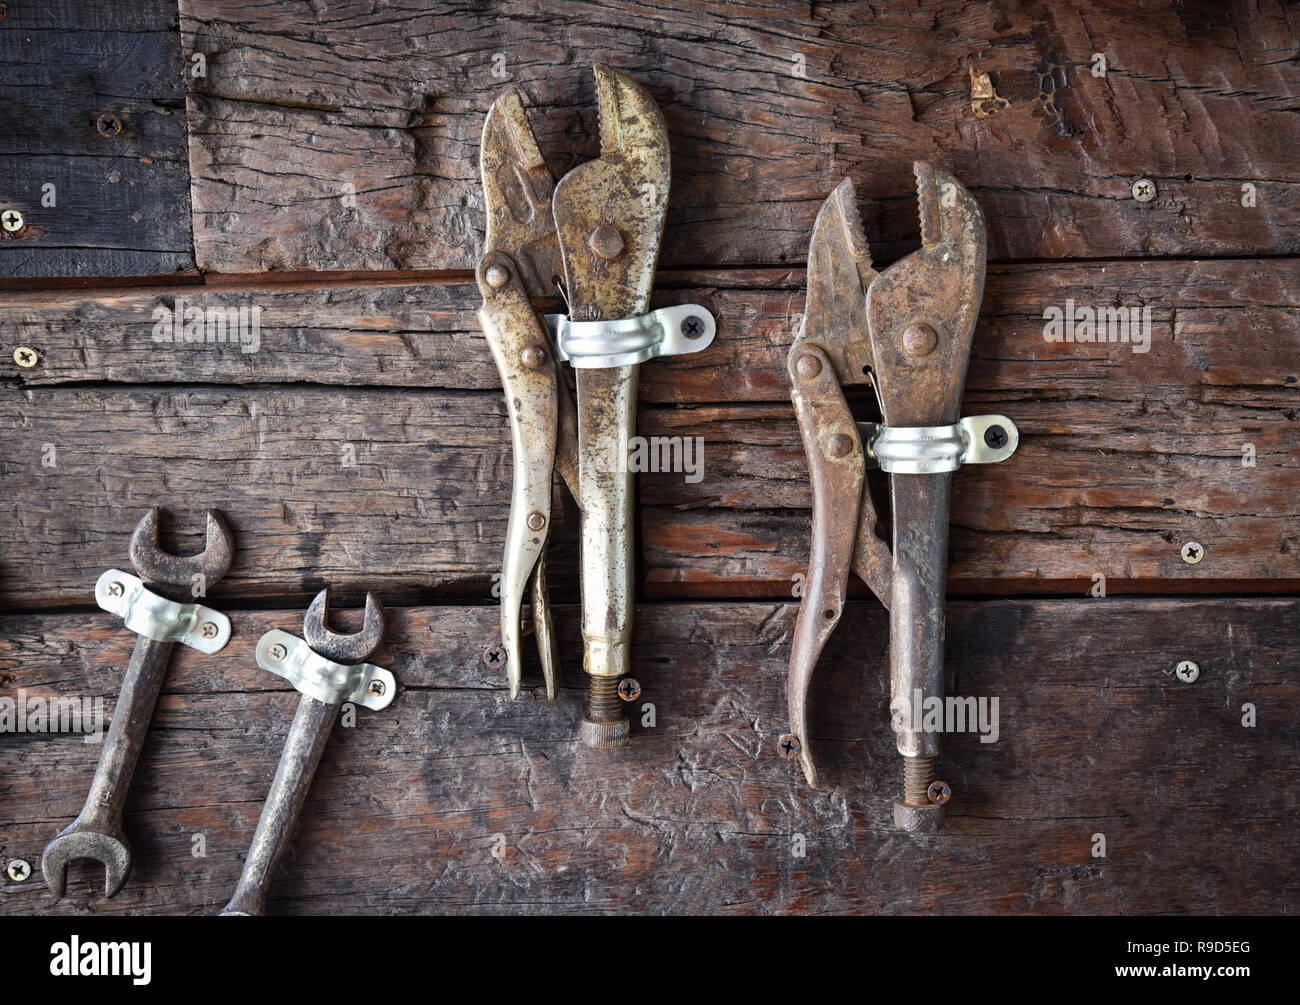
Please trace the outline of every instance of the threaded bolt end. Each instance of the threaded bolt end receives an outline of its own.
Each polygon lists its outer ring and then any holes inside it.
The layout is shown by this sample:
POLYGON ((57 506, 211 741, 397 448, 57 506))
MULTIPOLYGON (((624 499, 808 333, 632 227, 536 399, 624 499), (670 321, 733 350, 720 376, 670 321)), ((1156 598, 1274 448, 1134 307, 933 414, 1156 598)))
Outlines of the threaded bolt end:
POLYGON ((581 729, 581 741, 587 747, 608 748, 626 746, 629 740, 629 721, 626 715, 624 703, 617 692, 621 678, 589 675, 585 714, 581 729))
POLYGON ((927 791, 934 778, 935 757, 908 757, 904 756, 904 803, 909 806, 929 806, 930 802, 927 791))
POLYGON ((623 703, 618 694, 619 678, 588 675, 588 685, 586 705, 586 718, 590 721, 600 723, 613 723, 625 717, 623 703))

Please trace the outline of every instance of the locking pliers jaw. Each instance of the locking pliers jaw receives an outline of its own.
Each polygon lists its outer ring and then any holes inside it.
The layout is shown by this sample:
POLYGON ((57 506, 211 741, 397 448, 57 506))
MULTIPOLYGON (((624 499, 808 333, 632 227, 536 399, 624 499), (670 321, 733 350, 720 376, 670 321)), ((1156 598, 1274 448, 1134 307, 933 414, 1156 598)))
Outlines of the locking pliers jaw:
POLYGON ((890 611, 891 715, 899 751, 905 759, 905 797, 895 804, 895 823, 907 830, 934 829, 942 816, 942 803, 929 795, 938 743, 936 734, 918 727, 920 709, 912 710, 916 697, 941 697, 950 472, 960 463, 1002 460, 1016 448, 1015 425, 999 416, 956 423, 985 275, 985 226, 977 203, 955 179, 925 162, 915 164, 923 247, 881 273, 874 270, 848 178, 828 197, 818 216, 809 253, 807 307, 788 360, 794 404, 814 488, 810 564, 792 647, 788 691, 792 735, 782 746, 797 753, 810 786, 818 782, 807 723, 807 691, 816 661, 842 615, 850 570, 856 572, 890 611), (877 516, 866 482, 866 471, 879 465, 891 473, 892 548, 876 534, 877 516), (883 424, 855 423, 842 388, 866 384, 873 386, 884 420, 883 424), (967 444, 970 429, 996 428, 1004 435, 997 449, 967 444))

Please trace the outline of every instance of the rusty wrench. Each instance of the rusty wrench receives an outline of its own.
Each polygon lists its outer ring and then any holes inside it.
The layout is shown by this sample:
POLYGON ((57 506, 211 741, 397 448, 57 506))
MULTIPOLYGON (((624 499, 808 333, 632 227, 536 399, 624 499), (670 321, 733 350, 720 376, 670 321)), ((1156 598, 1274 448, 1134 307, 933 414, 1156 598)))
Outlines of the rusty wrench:
POLYGON ((291 681, 302 694, 235 893, 221 913, 225 916, 262 916, 271 877, 283 854, 307 796, 342 703, 350 700, 377 710, 389 705, 396 685, 389 671, 363 663, 381 643, 385 628, 384 611, 374 595, 367 593, 363 628, 355 634, 339 634, 328 628, 329 592, 327 588, 316 595, 304 617, 304 642, 287 633, 272 630, 257 643, 258 665, 291 681))
POLYGON ((131 853, 122 822, 124 804, 176 640, 192 645, 201 638, 214 644, 197 643, 206 651, 217 651, 229 637, 229 622, 224 616, 181 600, 196 584, 204 591, 223 576, 233 559, 233 540, 218 511, 207 511, 205 551, 196 556, 180 557, 161 550, 157 538, 159 511, 153 508, 139 521, 130 543, 130 558, 143 583, 113 569, 102 577, 96 591, 102 606, 135 600, 126 617, 128 627, 140 630, 87 798, 80 815, 47 845, 42 854, 42 869, 46 884, 56 897, 65 896, 67 863, 79 859, 97 860, 105 866, 105 897, 113 897, 124 884, 131 868, 131 853), (139 628, 133 615, 146 618, 139 628))

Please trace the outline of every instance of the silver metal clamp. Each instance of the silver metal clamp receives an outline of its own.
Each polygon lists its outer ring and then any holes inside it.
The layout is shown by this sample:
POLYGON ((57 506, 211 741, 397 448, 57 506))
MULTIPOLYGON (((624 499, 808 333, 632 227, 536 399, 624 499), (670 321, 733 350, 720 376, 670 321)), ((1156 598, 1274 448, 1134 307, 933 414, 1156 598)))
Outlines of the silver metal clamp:
POLYGON ((605 321, 574 321, 565 315, 546 315, 545 320, 555 342, 558 357, 578 369, 597 369, 639 364, 655 357, 696 353, 708 347, 716 334, 716 323, 711 313, 700 305, 690 304, 657 309, 639 317, 605 321))
POLYGON ((111 569, 100 575, 95 588, 96 602, 101 609, 122 617, 128 629, 153 640, 177 642, 209 655, 219 652, 232 637, 229 617, 220 612, 200 604, 174 602, 151 591, 140 578, 120 570, 111 569))
POLYGON ((890 473, 919 474, 950 472, 965 464, 997 463, 1009 458, 1018 446, 1018 428, 1009 418, 999 415, 970 416, 948 426, 893 427, 867 422, 857 423, 866 452, 868 468, 879 468, 890 473))
POLYGON ((317 653, 302 639, 280 630, 272 630, 261 637, 256 648, 256 660, 260 667, 287 680, 301 693, 327 704, 353 702, 377 711, 387 707, 395 697, 396 680, 388 670, 368 663, 342 664, 329 660, 317 653))

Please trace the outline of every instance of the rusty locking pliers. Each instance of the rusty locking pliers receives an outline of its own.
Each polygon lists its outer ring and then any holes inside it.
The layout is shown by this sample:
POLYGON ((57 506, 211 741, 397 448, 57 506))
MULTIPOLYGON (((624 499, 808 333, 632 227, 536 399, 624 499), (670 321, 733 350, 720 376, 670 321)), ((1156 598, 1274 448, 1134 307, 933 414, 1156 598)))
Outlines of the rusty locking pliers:
POLYGON ((512 436, 514 481, 500 589, 502 642, 512 697, 518 695, 521 681, 521 606, 531 578, 533 621, 549 698, 555 698, 558 661, 546 594, 544 552, 551 522, 552 474, 557 468, 580 508, 582 621, 588 696, 581 736, 588 746, 611 747, 627 743, 628 722, 618 695, 618 681, 628 673, 633 591, 633 487, 628 451, 635 424, 637 365, 655 356, 697 352, 711 343, 716 327, 708 310, 692 304, 647 312, 670 189, 669 147, 663 117, 651 97, 627 76, 598 63, 595 68, 600 117, 601 157, 577 166, 555 184, 528 124, 519 94, 513 89, 496 100, 487 116, 480 149, 487 222, 485 252, 475 272, 484 303, 478 316, 503 382, 512 436), (570 314, 538 318, 530 299, 554 298, 557 288, 567 302, 570 314), (576 372, 577 405, 560 377, 558 361, 568 361, 576 372))
POLYGON ((804 319, 788 358, 793 400, 812 479, 813 507, 810 562, 792 648, 788 684, 791 731, 779 745, 786 757, 798 756, 810 785, 817 781, 807 723, 806 694, 817 658, 842 615, 850 569, 857 573, 890 612, 891 719, 905 767, 905 796, 894 807, 895 824, 907 830, 934 830, 942 818, 947 786, 933 785, 938 735, 922 727, 920 703, 943 695, 944 618, 950 475, 960 464, 998 462, 1012 455, 1019 441, 1015 424, 1003 416, 958 417, 972 338, 984 285, 986 232, 980 207, 959 182, 924 161, 915 163, 923 247, 883 272, 874 271, 849 178, 827 198, 817 217, 809 253, 807 300, 804 319), (893 549, 877 533, 877 516, 866 482, 865 470, 877 467, 890 474, 893 549), (872 384, 884 422, 855 423, 842 387, 872 384))

